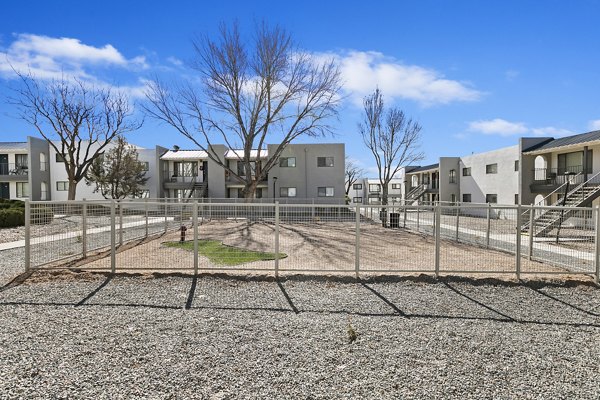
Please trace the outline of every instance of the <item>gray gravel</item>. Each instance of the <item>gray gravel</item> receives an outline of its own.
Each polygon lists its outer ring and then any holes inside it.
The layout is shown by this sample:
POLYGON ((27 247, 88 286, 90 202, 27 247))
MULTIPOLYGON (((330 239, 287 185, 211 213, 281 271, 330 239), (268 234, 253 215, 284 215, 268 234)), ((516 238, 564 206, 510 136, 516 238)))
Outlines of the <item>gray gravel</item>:
POLYGON ((63 274, 58 276, 34 275, 20 285, 0 290, 0 398, 324 398, 599 398, 600 363, 600 290, 587 286, 548 285, 539 287, 469 281, 408 281, 365 283, 301 279, 276 282, 202 276, 194 283, 191 277, 167 277, 80 275, 63 274), (348 323, 359 335, 353 344, 348 343, 348 323))

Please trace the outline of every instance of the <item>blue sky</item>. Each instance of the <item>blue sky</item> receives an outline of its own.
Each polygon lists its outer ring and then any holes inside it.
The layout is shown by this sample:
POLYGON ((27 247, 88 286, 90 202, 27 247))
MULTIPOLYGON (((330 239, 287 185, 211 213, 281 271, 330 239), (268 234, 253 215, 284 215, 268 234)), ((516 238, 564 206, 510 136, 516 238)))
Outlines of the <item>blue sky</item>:
MULTIPOLYGON (((600 1, 394 1, 369 3, 364 1, 304 1, 300 2, 234 1, 209 2, 191 1, 151 2, 80 1, 54 1, 4 2, 0 16, 0 90, 5 93, 15 80, 7 61, 17 66, 27 66, 41 76, 51 76, 59 71, 65 71, 92 81, 125 87, 133 96, 141 96, 145 81, 156 75, 186 76, 190 72, 185 65, 193 56, 191 40, 197 34, 215 35, 220 21, 230 22, 237 18, 244 32, 250 32, 258 20, 281 25, 290 31, 301 47, 310 52, 334 56, 341 64, 347 97, 342 107, 335 137, 322 140, 347 143, 347 153, 372 172, 373 163, 361 143, 356 126, 361 117, 360 99, 379 85, 388 103, 399 107, 423 124, 424 165, 442 156, 463 155, 515 144, 519 136, 558 136, 600 129, 600 30, 597 26, 600 9, 600 1)), ((128 136, 131 142, 144 146, 179 144, 183 149, 192 145, 168 127, 147 119, 143 129, 128 136)), ((34 130, 14 116, 14 110, 3 101, 0 105, 0 141, 22 140, 34 130)))

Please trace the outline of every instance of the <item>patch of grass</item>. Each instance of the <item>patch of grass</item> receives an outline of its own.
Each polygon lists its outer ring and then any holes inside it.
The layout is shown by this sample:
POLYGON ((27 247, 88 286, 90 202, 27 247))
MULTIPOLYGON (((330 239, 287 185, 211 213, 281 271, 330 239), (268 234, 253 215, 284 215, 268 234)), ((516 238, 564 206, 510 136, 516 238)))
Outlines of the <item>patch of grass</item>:
MULTIPOLYGON (((216 264, 232 266, 252 262, 274 260, 277 258, 275 253, 255 251, 225 245, 219 241, 215 240, 198 240, 198 250, 199 254, 207 257, 212 262, 216 264)), ((180 248, 189 251, 194 251, 194 241, 187 241, 185 242, 166 242, 163 244, 169 247, 180 248)), ((286 258, 287 254, 279 253, 279 259, 286 258)))

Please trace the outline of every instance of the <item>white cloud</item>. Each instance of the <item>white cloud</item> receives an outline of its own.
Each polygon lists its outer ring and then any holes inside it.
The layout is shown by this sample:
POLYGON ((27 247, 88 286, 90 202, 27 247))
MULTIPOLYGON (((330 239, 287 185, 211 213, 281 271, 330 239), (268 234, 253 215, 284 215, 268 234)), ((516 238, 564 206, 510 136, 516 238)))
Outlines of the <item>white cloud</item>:
POLYGON ((527 133, 529 131, 525 124, 518 122, 510 122, 503 119, 498 118, 491 120, 482 120, 470 122, 468 129, 473 132, 479 132, 488 135, 494 135, 507 136, 523 134, 527 133))
MULTIPOLYGON (((15 71, 22 73, 29 73, 39 79, 78 79, 102 87, 110 87, 114 85, 103 81, 95 76, 94 72, 98 68, 117 68, 123 71, 135 71, 148 68, 145 57, 139 56, 128 59, 112 45, 108 44, 100 47, 96 47, 82 43, 79 39, 62 37, 56 38, 41 35, 27 34, 17 34, 14 41, 4 49, 0 50, 0 78, 13 79, 17 77, 15 71)), ((135 97, 140 97, 146 84, 135 77, 140 85, 127 86, 120 88, 135 97)))
POLYGON ((357 104, 361 104, 364 97, 370 94, 378 87, 382 90, 386 98, 412 100, 423 106, 428 106, 468 101, 477 101, 483 96, 482 92, 475 90, 467 83, 445 78, 443 74, 435 70, 416 65, 408 65, 377 52, 350 51, 342 54, 318 54, 317 58, 334 58, 339 63, 345 90, 357 104))
POLYGON ((184 63, 180 59, 171 56, 166 59, 168 62, 178 67, 182 66, 184 63))
POLYGON ((594 130, 600 130, 600 119, 596 119, 598 120, 593 120, 589 121, 588 126, 589 129, 593 131, 594 130))
POLYGON ((543 136, 548 136, 557 137, 571 135, 575 133, 571 130, 549 126, 545 127, 528 127, 524 122, 512 122, 499 118, 489 120, 485 120, 473 121, 469 123, 468 128, 469 132, 481 133, 485 135, 495 135, 507 137, 508 136, 520 135, 543 136))

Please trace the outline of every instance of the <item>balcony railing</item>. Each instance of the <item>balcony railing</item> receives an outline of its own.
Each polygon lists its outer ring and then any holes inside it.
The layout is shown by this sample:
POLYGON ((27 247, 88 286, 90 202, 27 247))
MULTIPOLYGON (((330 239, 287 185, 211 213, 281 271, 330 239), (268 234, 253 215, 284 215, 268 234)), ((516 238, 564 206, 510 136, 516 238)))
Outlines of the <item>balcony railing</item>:
MULTIPOLYGON (((533 170, 534 184, 557 185, 563 185, 569 178, 572 183, 579 184, 584 182, 585 178, 585 172, 583 166, 579 165, 580 166, 574 166, 559 168, 537 168, 533 170)), ((591 174, 590 170, 587 174, 591 174)))
POLYGON ((27 176, 28 174, 28 167, 29 166, 25 165, 10 163, 0 163, 0 175, 20 175, 27 176))
POLYGON ((181 183, 190 183, 198 181, 198 176, 191 173, 182 173, 178 171, 164 171, 164 182, 181 183))

